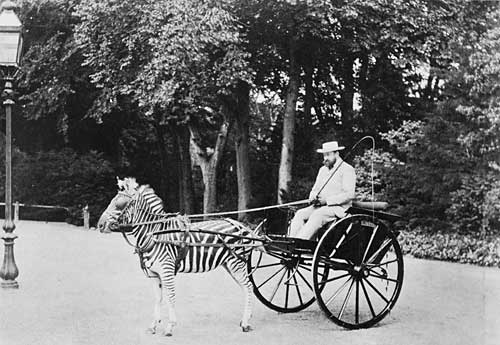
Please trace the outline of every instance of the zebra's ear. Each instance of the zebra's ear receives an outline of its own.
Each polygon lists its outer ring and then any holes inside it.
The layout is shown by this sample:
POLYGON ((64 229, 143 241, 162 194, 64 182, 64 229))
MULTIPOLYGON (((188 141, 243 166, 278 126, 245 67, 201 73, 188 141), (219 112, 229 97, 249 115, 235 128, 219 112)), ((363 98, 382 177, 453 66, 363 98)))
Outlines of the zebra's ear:
POLYGON ((136 181, 136 178, 132 177, 130 178, 129 179, 129 189, 134 190, 134 191, 138 189, 139 185, 136 181))
POLYGON ((121 179, 117 176, 116 175, 118 190, 120 191, 124 191, 125 189, 125 180, 119 180, 121 179))

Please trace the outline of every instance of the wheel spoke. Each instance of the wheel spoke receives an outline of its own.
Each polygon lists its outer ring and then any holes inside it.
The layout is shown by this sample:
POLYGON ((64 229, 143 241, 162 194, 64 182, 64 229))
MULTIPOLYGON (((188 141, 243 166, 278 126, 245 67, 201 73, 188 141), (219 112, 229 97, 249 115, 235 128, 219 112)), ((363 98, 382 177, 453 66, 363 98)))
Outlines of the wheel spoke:
POLYGON ((372 243, 376 233, 379 227, 380 226, 376 226, 373 230, 368 244, 363 255, 362 261, 360 262, 364 262, 365 259, 367 254, 368 254, 369 249, 372 243))
POLYGON ((260 288, 274 277, 280 272, 284 269, 285 269, 285 266, 282 267, 267 279, 262 283, 258 286, 257 287, 258 290, 260 288))
POLYGON ((311 269, 307 266, 299 263, 298 266, 310 272, 311 272, 311 269))
POLYGON ((359 280, 356 280, 356 294, 355 311, 355 320, 356 324, 359 324, 359 280))
POLYGON ((298 269, 297 271, 296 271, 303 280, 306 283, 310 290, 314 292, 314 289, 313 288, 307 280, 298 269))
POLYGON ((266 268, 275 266, 282 265, 282 263, 273 263, 271 264, 265 264, 260 266, 256 266, 253 268, 254 270, 262 268, 266 268))
POLYGON ((344 240, 345 239, 352 228, 353 226, 353 224, 351 223, 346 230, 337 244, 335 248, 331 254, 328 256, 331 258, 334 256, 338 249, 341 245, 344 240))
POLYGON ((367 279, 365 277, 364 279, 373 290, 388 304, 390 303, 382 293, 367 279))
POLYGON ((350 276, 350 273, 345 273, 347 274, 344 274, 340 276, 332 278, 319 282, 319 285, 325 285, 327 283, 343 278, 347 276, 350 276))
POLYGON ((369 264, 367 265, 371 268, 374 268, 389 264, 395 262, 399 261, 398 260, 398 258, 395 259, 383 262, 376 264, 369 264))
MULTIPOLYGON (((298 266, 310 272, 312 272, 312 270, 308 267, 302 264, 298 264, 298 266)), ((323 272, 324 273, 319 272, 319 269, 317 273, 317 274, 321 276, 323 278, 328 275, 323 272)), ((326 266, 319 266, 318 264, 318 267, 322 268, 326 268, 326 266)))
POLYGON ((342 284, 333 295, 325 304, 327 307, 330 302, 342 291, 352 278, 351 276, 347 281, 342 284))
POLYGON ((281 276, 278 283, 274 289, 274 290, 269 300, 269 302, 272 302, 281 284, 286 273, 289 272, 288 269, 281 275, 281 276))
POLYGON ((352 289, 354 285, 354 279, 353 279, 350 286, 345 299, 343 303, 340 311, 338 315, 338 319, 341 319, 347 305, 347 303, 349 299, 352 292, 352 289))
POLYGON ((386 277, 370 269, 369 268, 370 274, 371 272, 370 276, 383 280, 389 281, 391 282, 398 283, 398 280, 391 278, 386 277))
POLYGON ((369 263, 371 263, 382 251, 383 249, 384 251, 387 246, 392 244, 392 239, 390 238, 386 240, 385 240, 378 250, 366 261, 369 263))
POLYGON ((290 270, 287 269, 287 283, 284 284, 286 284, 286 288, 285 303, 285 309, 289 308, 288 307, 288 303, 289 287, 289 283, 288 283, 290 279, 290 270))
POLYGON ((366 299, 368 303, 369 307, 373 317, 377 316, 376 315, 373 308, 371 301, 369 297, 366 289, 364 284, 362 280, 360 282, 366 299))
POLYGON ((304 304, 302 298, 299 287, 298 282, 294 274, 293 277, 293 278, 295 286, 297 291, 297 296, 298 294, 299 300, 301 305, 304 304))

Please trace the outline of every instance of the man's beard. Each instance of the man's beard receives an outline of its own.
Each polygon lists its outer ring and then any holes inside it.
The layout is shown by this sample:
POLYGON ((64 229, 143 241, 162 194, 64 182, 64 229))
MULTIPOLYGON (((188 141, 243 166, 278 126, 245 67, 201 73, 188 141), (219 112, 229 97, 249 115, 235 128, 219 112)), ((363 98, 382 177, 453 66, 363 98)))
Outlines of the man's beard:
POLYGON ((330 169, 333 168, 334 164, 335 164, 336 160, 331 161, 329 160, 324 160, 323 162, 324 166, 325 166, 330 169))

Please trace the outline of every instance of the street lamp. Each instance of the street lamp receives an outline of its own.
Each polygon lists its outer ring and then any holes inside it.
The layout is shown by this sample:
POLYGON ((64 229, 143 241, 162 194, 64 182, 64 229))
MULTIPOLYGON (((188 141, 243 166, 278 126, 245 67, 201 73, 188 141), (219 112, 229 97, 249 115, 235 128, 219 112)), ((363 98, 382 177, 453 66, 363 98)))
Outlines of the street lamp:
POLYGON ((19 288, 16 279, 19 273, 14 257, 14 240, 18 237, 13 234, 15 227, 12 217, 12 183, 11 179, 12 165, 11 130, 11 115, 12 107, 15 103, 13 99, 13 81, 20 63, 22 47, 22 25, 14 10, 18 7, 13 1, 4 1, 1 6, 0 13, 0 62, 1 76, 5 83, 3 94, 6 118, 6 144, 5 149, 6 153, 5 198, 5 221, 3 228, 5 232, 2 237, 5 245, 4 259, 0 274, 2 288, 19 288))

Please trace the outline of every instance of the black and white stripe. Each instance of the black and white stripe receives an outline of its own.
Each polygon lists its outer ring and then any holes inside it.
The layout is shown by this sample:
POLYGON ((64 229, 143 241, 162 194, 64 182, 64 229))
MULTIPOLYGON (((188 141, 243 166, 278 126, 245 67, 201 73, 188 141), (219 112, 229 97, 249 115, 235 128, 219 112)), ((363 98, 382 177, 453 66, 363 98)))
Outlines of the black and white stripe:
POLYGON ((135 224, 131 232, 126 235, 130 242, 137 248, 143 261, 143 266, 150 277, 155 277, 156 285, 161 289, 155 309, 155 319, 150 331, 155 332, 161 318, 159 314, 160 307, 158 303, 165 302, 169 307, 169 319, 167 326, 166 334, 170 335, 176 320, 174 305, 175 301, 175 286, 174 277, 176 272, 191 273, 207 272, 220 266, 224 267, 245 292, 245 305, 241 325, 243 331, 248 331, 250 327, 248 323, 251 316, 252 286, 248 278, 246 268, 246 260, 251 251, 252 246, 261 243, 253 240, 259 238, 251 230, 239 222, 229 219, 210 220, 190 224, 185 217, 179 216, 169 218, 164 221, 158 222, 164 213, 162 200, 147 186, 140 186, 134 195, 130 195, 130 199, 122 210, 113 207, 114 202, 119 196, 115 197, 101 217, 101 221, 110 226, 119 222, 123 224, 135 224), (189 244, 184 254, 178 245, 183 242, 189 244), (166 230, 180 230, 172 233, 161 233, 166 230), (218 234, 204 233, 202 231, 216 232, 218 234), (236 236, 242 236, 247 237, 242 239, 236 236))

